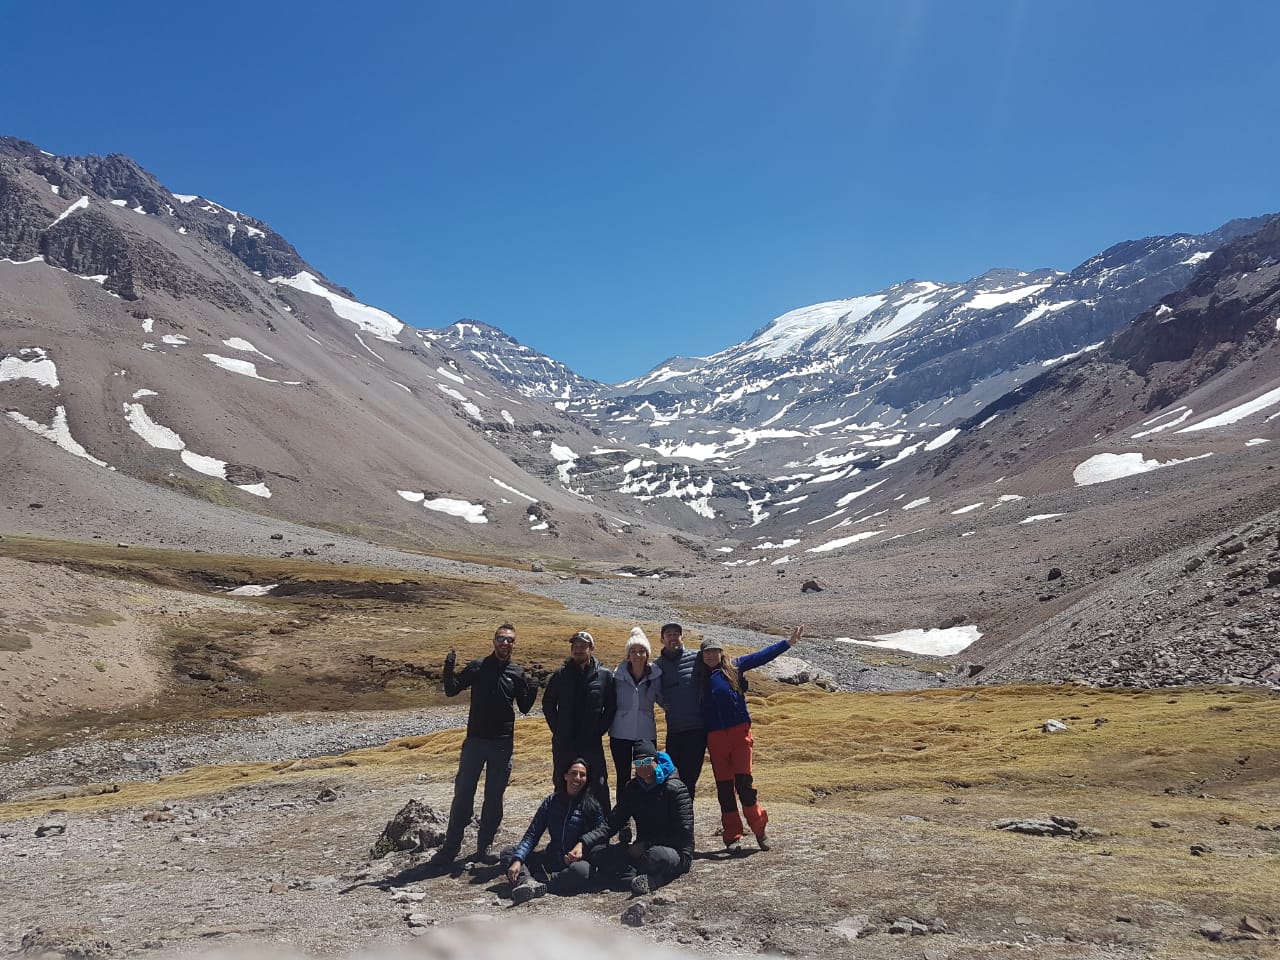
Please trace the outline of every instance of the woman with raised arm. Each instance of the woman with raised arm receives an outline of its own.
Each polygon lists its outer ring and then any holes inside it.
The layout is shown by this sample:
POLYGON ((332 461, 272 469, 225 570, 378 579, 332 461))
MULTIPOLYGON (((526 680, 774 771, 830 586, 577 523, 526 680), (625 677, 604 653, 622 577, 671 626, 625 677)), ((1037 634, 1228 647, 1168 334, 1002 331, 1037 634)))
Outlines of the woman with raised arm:
POLYGON ((743 816, 751 829, 761 850, 770 849, 766 831, 769 816, 759 801, 752 774, 753 740, 745 696, 747 688, 746 672, 772 661, 797 643, 803 637, 803 626, 793 627, 789 638, 731 661, 724 657, 721 641, 709 638, 703 641, 695 671, 708 738, 708 747, 722 815, 722 837, 726 848, 735 849, 743 834, 743 816), (737 807, 740 799, 742 808, 741 815, 737 807))

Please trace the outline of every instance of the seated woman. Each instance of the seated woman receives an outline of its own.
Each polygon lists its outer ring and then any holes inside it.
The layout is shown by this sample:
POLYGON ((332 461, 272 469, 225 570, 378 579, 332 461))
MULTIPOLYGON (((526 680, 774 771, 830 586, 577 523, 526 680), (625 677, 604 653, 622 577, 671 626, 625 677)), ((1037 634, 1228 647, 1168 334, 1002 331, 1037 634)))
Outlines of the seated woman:
POLYGON ((584 759, 574 759, 564 774, 563 785, 543 801, 519 844, 503 852, 503 858, 508 864, 507 877, 512 886, 511 899, 518 904, 543 895, 549 889, 559 895, 573 895, 585 889, 591 877, 591 861, 598 858, 603 849, 584 846, 582 839, 585 834, 599 829, 605 823, 605 813, 587 790, 590 772, 584 759), (544 832, 549 833, 548 845, 539 853, 533 852, 544 832))

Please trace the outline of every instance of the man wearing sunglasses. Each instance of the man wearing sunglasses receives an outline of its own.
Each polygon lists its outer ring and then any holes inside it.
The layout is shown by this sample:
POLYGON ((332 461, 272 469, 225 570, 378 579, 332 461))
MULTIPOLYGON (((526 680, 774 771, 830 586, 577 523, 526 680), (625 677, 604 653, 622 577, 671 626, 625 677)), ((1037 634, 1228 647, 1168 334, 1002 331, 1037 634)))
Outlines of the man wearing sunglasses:
POLYGON ((579 631, 570 638, 570 656, 548 679, 542 702, 543 713, 552 734, 553 782, 560 785, 571 762, 576 758, 585 759, 592 774, 588 789, 604 812, 612 807, 602 738, 613 722, 617 705, 614 673, 599 663, 594 655, 594 639, 588 631, 579 631))
POLYGON ((445 659, 443 679, 446 696, 452 697, 470 688, 471 698, 466 737, 462 747, 445 841, 430 862, 436 866, 447 866, 458 858, 465 830, 472 817, 476 791, 482 771, 486 778, 474 861, 491 865, 499 861, 490 849, 503 817, 503 796, 512 770, 515 706, 527 715, 536 700, 537 685, 511 657, 517 631, 507 622, 495 631, 492 654, 468 663, 460 673, 456 673, 456 652, 451 650, 445 659))

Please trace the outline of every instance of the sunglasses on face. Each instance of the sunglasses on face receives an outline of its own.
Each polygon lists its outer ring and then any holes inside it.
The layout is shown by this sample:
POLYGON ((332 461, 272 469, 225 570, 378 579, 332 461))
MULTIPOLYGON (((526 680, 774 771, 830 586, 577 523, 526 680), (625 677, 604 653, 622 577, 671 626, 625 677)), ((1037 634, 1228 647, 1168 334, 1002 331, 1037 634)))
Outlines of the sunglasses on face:
POLYGON ((509 636, 496 636, 494 639, 495 643, 506 644, 514 644, 516 638, 509 636))
POLYGON ((652 758, 641 758, 643 759, 638 759, 633 762, 634 767, 638 769, 650 766, 655 764, 655 760, 652 758))

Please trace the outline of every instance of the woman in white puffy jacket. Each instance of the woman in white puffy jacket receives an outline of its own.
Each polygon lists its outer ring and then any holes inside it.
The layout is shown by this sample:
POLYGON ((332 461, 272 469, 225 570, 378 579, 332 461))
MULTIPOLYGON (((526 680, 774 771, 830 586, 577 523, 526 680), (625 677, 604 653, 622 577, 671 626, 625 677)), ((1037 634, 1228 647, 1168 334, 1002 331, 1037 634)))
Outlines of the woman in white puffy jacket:
POLYGON ((654 709, 660 689, 661 666, 651 660, 651 645, 641 627, 632 627, 626 648, 624 659, 615 672, 617 704, 615 716, 609 730, 611 752, 617 773, 616 779, 617 797, 621 797, 622 789, 632 777, 632 747, 637 740, 655 741, 657 732, 654 709))

